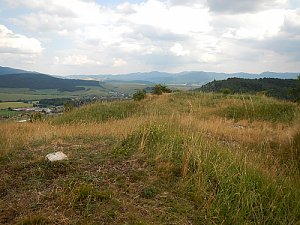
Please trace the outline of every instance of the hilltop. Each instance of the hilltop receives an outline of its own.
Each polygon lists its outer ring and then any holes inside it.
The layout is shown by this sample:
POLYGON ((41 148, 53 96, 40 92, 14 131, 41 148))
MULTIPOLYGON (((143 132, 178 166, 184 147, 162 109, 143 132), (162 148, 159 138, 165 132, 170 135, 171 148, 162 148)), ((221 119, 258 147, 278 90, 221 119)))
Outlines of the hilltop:
POLYGON ((35 72, 31 72, 19 69, 12 68, 8 67, 4 67, 0 66, 0 76, 3 75, 12 74, 27 73, 37 73, 35 72))
POLYGON ((210 92, 217 92, 240 93, 250 93, 254 94, 259 93, 263 93, 269 96, 278 98, 283 99, 294 100, 294 98, 291 94, 291 90, 297 88, 299 80, 293 79, 289 79, 267 78, 253 79, 231 78, 226 79, 228 80, 213 81, 208 83, 200 88, 195 89, 199 91, 210 92))
POLYGON ((183 92, 161 95, 147 95, 146 99, 139 101, 100 102, 75 109, 58 116, 44 118, 31 123, 18 123, 11 121, 0 123, 0 224, 206 224, 298 224, 300 216, 300 179, 299 169, 300 129, 299 125, 300 115, 299 105, 262 96, 239 95, 192 92, 183 92), (69 160, 53 163, 46 162, 44 158, 47 153, 62 151, 68 156, 69 160))

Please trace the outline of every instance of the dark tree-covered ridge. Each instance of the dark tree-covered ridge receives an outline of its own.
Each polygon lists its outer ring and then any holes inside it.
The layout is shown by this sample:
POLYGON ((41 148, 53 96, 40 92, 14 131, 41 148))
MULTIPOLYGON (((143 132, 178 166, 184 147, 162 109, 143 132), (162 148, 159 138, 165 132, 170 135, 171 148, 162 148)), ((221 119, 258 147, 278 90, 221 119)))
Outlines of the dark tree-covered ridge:
POLYGON ((197 90, 207 92, 224 92, 229 93, 227 92, 234 93, 249 93, 254 94, 259 92, 263 92, 268 96, 275 97, 280 99, 295 100, 291 94, 291 90, 295 89, 297 86, 297 79, 289 79, 267 78, 254 79, 232 78, 228 78, 227 80, 213 81, 208 83, 197 90))
POLYGON ((99 82, 97 81, 86 80, 64 79, 58 78, 43 74, 29 73, 22 74, 16 74, 0 75, 0 88, 18 88, 41 89, 56 89, 60 91, 73 91, 84 90, 85 88, 79 86, 99 86, 99 82))

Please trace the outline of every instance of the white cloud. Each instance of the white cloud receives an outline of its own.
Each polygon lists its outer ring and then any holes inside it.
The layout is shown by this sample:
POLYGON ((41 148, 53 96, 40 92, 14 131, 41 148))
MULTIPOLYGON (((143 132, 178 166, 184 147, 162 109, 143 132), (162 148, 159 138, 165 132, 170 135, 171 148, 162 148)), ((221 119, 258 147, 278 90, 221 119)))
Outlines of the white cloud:
POLYGON ((127 62, 125 60, 118 58, 120 59, 115 59, 114 58, 113 67, 121 67, 127 65, 127 62))
POLYGON ((234 26, 230 26, 229 22, 233 20, 237 20, 235 16, 229 16, 221 17, 224 24, 224 20, 228 20, 228 26, 227 31, 222 36, 228 38, 247 39, 257 39, 261 40, 277 35, 280 31, 281 26, 283 25, 285 16, 287 12, 286 10, 281 10, 277 9, 275 10, 269 10, 256 13, 250 14, 239 15, 239 19, 234 26))
POLYGON ((184 50, 183 46, 179 43, 175 43, 170 49, 170 51, 176 55, 177 56, 182 56, 189 55, 190 51, 188 50, 184 50))
POLYGON ((41 53, 43 49, 42 50, 41 44, 37 39, 33 38, 29 38, 23 35, 13 33, 13 32, 3 25, 0 24, 0 52, 2 53, 6 53, 27 54, 37 54, 41 53))
MULTIPOLYGON (((101 65, 101 63, 99 62, 88 58, 88 56, 84 55, 71 55, 66 57, 62 60, 62 64, 65 65, 74 65, 78 66, 83 65, 101 65)), ((55 60, 58 64, 60 61, 59 57, 55 57, 55 60)))
MULTIPOLYGON (((90 73, 114 73, 125 71, 131 72, 139 70, 157 70, 161 68, 165 70, 219 70, 232 72, 238 71, 253 72, 265 68, 262 64, 270 66, 273 58, 275 64, 280 65, 288 71, 292 67, 289 61, 298 57, 294 50, 285 51, 292 46, 286 43, 297 43, 300 35, 299 15, 300 9, 292 8, 289 0, 230 0, 226 1, 216 0, 145 0, 140 3, 134 3, 125 2, 116 6, 106 7, 99 4, 94 0, 51 0, 47 1, 31 0, 5 0, 13 7, 27 8, 21 13, 6 20, 23 32, 29 33, 41 40, 46 49, 42 51, 41 44, 38 40, 17 34, 5 35, 9 41, 10 51, 36 54, 42 52, 40 68, 44 66, 46 73, 48 68, 52 68, 49 62, 53 64, 59 73, 68 73, 67 66, 76 65, 76 69, 82 73, 88 68, 90 73), (281 61, 279 52, 285 54, 281 61), (275 43, 283 43, 280 49, 275 43), (267 61, 260 58, 267 55, 267 61), (13 41, 11 35, 18 39, 13 41)), ((1 45, 4 39, 0 38, 0 51, 4 49, 1 45)))
POLYGON ((166 3, 156 0, 150 0, 145 3, 140 4, 135 13, 128 16, 127 19, 131 22, 135 24, 140 24, 147 25, 166 30, 168 30, 171 32, 179 34, 185 34, 189 32, 208 32, 213 28, 209 25, 210 17, 207 8, 203 7, 198 7, 196 8, 184 6, 173 6, 169 7, 166 3))

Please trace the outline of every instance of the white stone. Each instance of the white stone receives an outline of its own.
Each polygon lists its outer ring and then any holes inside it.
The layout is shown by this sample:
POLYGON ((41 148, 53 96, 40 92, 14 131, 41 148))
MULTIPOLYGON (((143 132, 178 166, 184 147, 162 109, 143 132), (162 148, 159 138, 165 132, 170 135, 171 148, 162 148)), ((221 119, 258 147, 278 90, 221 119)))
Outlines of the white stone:
POLYGON ((60 152, 51 153, 46 155, 45 158, 47 160, 51 162, 57 161, 66 160, 68 159, 67 154, 66 156, 63 152, 59 151, 60 152))

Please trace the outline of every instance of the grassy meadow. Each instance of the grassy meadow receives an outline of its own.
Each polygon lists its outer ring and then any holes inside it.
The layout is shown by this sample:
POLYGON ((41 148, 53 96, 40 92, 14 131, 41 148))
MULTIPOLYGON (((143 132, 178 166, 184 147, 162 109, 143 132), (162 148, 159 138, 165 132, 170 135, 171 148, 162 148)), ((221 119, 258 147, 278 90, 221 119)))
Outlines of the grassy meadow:
POLYGON ((61 98, 71 98, 82 97, 91 95, 102 96, 106 96, 108 92, 104 87, 94 87, 90 86, 92 87, 84 87, 87 89, 83 91, 76 91, 70 92, 66 91, 62 92, 55 89, 50 89, 32 90, 28 88, 0 88, 0 100, 3 101, 17 101, 21 99, 22 100, 38 100, 42 99, 61 98))
POLYGON ((31 107, 34 105, 30 103, 16 102, 0 102, 0 111, 1 109, 14 108, 31 107))
POLYGON ((0 122, 0 224, 300 224, 300 108, 297 104, 280 101, 262 96, 228 95, 205 93, 182 92, 157 96, 149 95, 143 101, 104 102, 84 106, 59 116, 32 123, 18 123, 10 121, 0 122), (44 161, 45 154, 62 150, 70 160, 54 163, 44 161))

